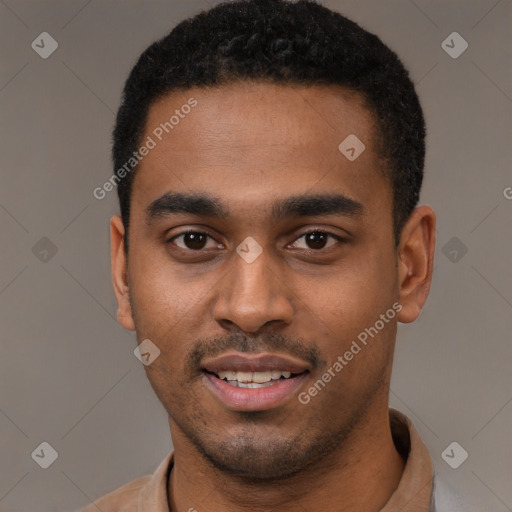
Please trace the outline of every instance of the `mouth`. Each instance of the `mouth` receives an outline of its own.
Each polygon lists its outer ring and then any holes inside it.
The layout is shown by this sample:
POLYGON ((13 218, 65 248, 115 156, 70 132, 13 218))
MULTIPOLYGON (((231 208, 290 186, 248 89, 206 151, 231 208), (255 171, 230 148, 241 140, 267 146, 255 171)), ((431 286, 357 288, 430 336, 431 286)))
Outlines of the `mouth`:
POLYGON ((259 411, 276 408, 283 405, 290 398, 297 393, 310 371, 310 367, 306 362, 285 356, 270 354, 235 354, 225 355, 215 359, 205 361, 202 367, 202 371, 208 388, 228 409, 236 411, 259 411))

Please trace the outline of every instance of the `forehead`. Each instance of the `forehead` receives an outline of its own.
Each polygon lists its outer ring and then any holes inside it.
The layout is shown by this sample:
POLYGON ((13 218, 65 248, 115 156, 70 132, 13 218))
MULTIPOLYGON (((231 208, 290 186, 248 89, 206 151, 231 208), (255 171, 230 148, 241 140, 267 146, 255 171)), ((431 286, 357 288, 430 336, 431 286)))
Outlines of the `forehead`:
POLYGON ((320 193, 339 192, 360 201, 371 192, 388 188, 381 169, 383 164, 377 151, 373 116, 358 93, 333 86, 298 87, 263 83, 241 82, 223 86, 175 91, 158 100, 149 110, 142 143, 151 139, 153 148, 140 160, 132 191, 132 199, 142 207, 168 191, 192 192, 197 191, 208 192, 233 204, 239 200, 246 203, 249 195, 262 201, 266 198, 304 193, 309 190, 320 193), (354 161, 346 157, 354 154, 353 147, 357 153, 354 161))

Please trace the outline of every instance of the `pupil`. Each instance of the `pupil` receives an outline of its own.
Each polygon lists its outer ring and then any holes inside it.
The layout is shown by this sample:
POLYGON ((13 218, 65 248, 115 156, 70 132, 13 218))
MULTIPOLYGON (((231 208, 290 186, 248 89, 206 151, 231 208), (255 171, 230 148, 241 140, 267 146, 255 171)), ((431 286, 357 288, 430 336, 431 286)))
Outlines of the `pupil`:
POLYGON ((188 248, 193 249, 200 249, 204 247, 206 238, 203 234, 199 233, 187 233, 185 236, 185 244, 188 248))
POLYGON ((309 233, 307 236, 307 242, 310 247, 314 249, 320 249, 324 247, 327 239, 327 235, 324 233, 313 232, 315 233, 309 233))

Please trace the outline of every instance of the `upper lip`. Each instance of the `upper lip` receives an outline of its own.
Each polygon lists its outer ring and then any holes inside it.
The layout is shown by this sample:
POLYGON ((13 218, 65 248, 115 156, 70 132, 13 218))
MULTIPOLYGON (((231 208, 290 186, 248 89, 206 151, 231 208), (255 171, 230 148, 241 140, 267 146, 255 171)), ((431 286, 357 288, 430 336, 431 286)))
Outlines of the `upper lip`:
POLYGON ((200 368, 211 373, 216 373, 229 370, 247 372, 258 372, 276 370, 287 371, 295 374, 302 373, 309 370, 310 366, 307 362, 292 357, 268 353, 250 354, 230 353, 214 358, 205 360, 200 368))

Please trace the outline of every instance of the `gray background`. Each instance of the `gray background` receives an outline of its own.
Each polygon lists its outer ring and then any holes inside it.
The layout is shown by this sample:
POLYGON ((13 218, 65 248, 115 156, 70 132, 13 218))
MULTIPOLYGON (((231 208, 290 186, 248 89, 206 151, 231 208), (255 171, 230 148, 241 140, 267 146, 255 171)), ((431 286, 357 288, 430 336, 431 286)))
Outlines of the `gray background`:
MULTIPOLYGON (((153 471, 171 447, 166 416, 147 382, 142 366, 133 354, 136 339, 117 324, 109 270, 108 218, 116 211, 115 191, 99 202, 91 193, 112 174, 109 158, 111 130, 124 79, 143 48, 166 33, 180 20, 216 3, 201 1, 46 1, 0 0, 0 45, 2 52, 0 79, 1 133, 0 250, 0 510, 10 512, 74 510, 132 479, 153 471), (48 469, 41 469, 30 455, 43 440, 50 443, 60 456, 48 469), (44 60, 30 47, 33 40, 45 30, 60 44, 56 52, 44 60), (48 241, 38 242, 46 236, 58 251, 53 255, 48 241)), ((435 275, 430 299, 418 323, 400 327, 390 404, 411 416, 430 450, 437 470, 472 501, 475 510, 503 511, 512 509, 512 453, 510 437, 512 430, 512 344, 511 202, 503 193, 512 183, 512 33, 512 4, 511 0, 447 1, 331 1, 324 1, 377 34, 401 56, 416 82, 425 111, 429 131, 426 180, 422 200, 435 208, 439 220, 435 275), (459 32, 470 46, 458 59, 452 59, 440 45, 453 30, 459 32), (470 454, 458 469, 449 468, 440 454, 454 440, 470 454)))

